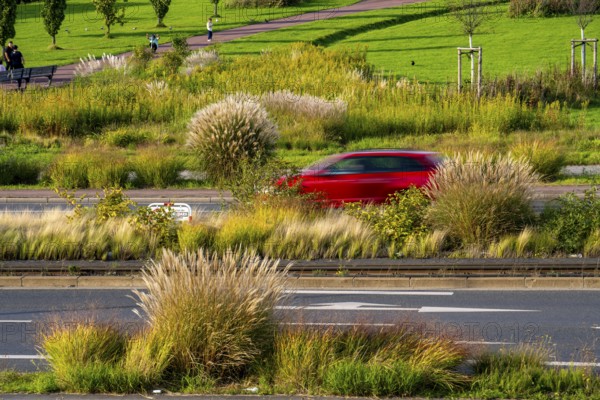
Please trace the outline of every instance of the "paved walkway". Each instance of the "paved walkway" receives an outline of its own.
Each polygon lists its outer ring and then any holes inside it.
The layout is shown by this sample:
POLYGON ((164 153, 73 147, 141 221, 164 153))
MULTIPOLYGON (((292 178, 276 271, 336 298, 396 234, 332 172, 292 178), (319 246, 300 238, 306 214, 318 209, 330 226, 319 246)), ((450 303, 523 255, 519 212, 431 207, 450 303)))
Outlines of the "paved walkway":
MULTIPOLYGON (((260 33, 294 26, 321 20, 348 15, 373 10, 395 7, 407 4, 422 2, 424 0, 364 0, 360 2, 349 6, 326 10, 321 10, 300 15, 292 16, 263 23, 259 23, 221 31, 215 31, 212 44, 230 41, 260 33)), ((59 67, 53 79, 53 84, 59 84, 71 81, 77 64, 72 64, 59 67)), ((197 50, 205 47, 209 45, 206 40, 206 34, 198 36, 195 36, 188 39, 191 50, 197 50)), ((158 53, 163 52, 171 48, 171 44, 167 43, 159 46, 158 53)), ((93 54, 93 48, 89 51, 93 54)), ((124 55, 128 55, 132 53, 124 53, 124 55)))

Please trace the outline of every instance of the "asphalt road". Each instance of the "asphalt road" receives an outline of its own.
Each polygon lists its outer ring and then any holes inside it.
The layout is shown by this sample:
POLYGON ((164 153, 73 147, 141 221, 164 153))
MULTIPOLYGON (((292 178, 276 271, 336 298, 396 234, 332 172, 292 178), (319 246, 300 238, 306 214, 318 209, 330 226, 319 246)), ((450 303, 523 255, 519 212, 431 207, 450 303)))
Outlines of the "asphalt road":
MULTIPOLYGON (((424 330, 434 334, 449 335, 475 348, 497 349, 501 347, 512 347, 527 343, 544 343, 552 353, 551 362, 594 362, 600 358, 598 342, 600 331, 600 297, 596 291, 329 291, 314 291, 297 291, 279 306, 278 313, 282 323, 293 324, 343 327, 358 324, 381 326, 392 324, 404 324, 407 328, 424 330)), ((145 322, 133 312, 137 305, 129 290, 94 290, 72 289, 36 290, 2 289, 0 293, 0 369, 11 368, 22 370, 33 370, 46 364, 38 358, 36 349, 41 335, 58 322, 69 323, 92 318, 113 324, 132 332, 145 322)))

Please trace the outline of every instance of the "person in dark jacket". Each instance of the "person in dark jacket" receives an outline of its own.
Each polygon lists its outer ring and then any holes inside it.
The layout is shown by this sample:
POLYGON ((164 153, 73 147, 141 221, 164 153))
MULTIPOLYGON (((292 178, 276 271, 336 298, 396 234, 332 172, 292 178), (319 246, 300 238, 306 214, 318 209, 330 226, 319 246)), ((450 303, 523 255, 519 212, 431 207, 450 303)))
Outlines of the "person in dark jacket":
POLYGON ((10 57, 11 61, 11 68, 13 69, 17 69, 24 68, 24 59, 22 53, 18 50, 18 46, 14 45, 12 53, 10 57))
POLYGON ((11 58, 10 58, 13 51, 13 42, 9 41, 7 45, 3 50, 3 58, 6 63, 6 69, 10 69, 11 67, 11 58))

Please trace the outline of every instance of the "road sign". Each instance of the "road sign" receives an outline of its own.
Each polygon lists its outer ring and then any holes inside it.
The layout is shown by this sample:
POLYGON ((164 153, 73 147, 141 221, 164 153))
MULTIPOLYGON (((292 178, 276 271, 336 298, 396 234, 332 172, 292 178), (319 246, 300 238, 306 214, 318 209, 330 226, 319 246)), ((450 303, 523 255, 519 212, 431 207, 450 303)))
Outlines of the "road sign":
POLYGON ((192 211, 191 207, 187 204, 183 203, 174 203, 166 202, 164 203, 153 203, 148 206, 152 211, 162 208, 166 208, 172 211, 173 218, 177 221, 192 221, 192 211))

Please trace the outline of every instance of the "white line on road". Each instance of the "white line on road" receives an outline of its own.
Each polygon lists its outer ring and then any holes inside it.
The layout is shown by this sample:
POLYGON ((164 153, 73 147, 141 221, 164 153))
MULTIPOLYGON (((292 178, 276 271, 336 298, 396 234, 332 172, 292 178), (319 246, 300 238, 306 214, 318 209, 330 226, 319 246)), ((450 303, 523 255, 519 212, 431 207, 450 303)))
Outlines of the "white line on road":
POLYGON ((22 360, 41 359, 45 359, 46 357, 42 355, 0 355, 0 359, 22 360))
POLYGON ((599 329, 600 331, 600 326, 596 325, 595 325, 590 328, 595 329, 599 329))
POLYGON ((456 341, 455 343, 461 344, 478 345, 516 345, 516 343, 512 342, 497 342, 489 341, 491 342, 481 341, 456 341))
POLYGON ((553 362, 546 362, 545 364, 548 366, 572 367, 600 367, 600 363, 584 362, 574 362, 570 361, 570 362, 555 361, 553 362))
POLYGON ((0 323, 30 323, 33 321, 31 320, 0 320, 0 323))
POLYGON ((455 293, 448 291, 387 291, 365 290, 286 290, 285 293, 298 294, 328 294, 333 295, 338 294, 361 295, 367 294, 370 295, 397 295, 402 296, 406 295, 415 296, 451 296, 455 293))
POLYGON ((446 307, 422 307, 419 309, 419 313, 443 313, 466 312, 470 312, 474 313, 481 312, 537 312, 540 310, 530 310, 508 309, 496 309, 474 308, 468 308, 446 307))
POLYGON ((286 325, 309 326, 365 326, 390 327, 397 326, 397 324, 383 323, 346 323, 318 322, 313 323, 282 323, 282 325, 286 325))

